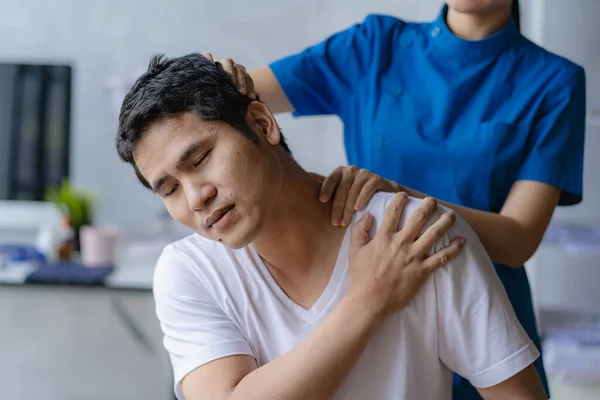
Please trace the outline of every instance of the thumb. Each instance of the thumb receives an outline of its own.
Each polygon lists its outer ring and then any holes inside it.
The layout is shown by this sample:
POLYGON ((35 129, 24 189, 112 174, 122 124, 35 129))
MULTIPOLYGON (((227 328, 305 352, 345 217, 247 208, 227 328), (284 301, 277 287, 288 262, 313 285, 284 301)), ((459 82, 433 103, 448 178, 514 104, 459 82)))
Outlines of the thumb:
POLYGON ((213 62, 215 61, 211 53, 204 53, 203 56, 210 61, 213 62))
POLYGON ((373 220, 373 216, 369 213, 365 213, 358 222, 353 225, 352 228, 350 240, 350 253, 351 255, 355 254, 358 250, 369 242, 369 232, 372 226, 373 220))

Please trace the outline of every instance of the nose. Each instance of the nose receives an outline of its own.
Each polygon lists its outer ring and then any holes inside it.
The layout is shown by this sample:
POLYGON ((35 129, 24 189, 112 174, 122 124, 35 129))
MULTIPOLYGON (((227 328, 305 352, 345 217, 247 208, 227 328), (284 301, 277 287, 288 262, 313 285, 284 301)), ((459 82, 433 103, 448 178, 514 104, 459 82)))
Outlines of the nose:
POLYGON ((206 208, 212 200, 216 195, 217 190, 213 185, 207 184, 191 183, 185 186, 184 190, 188 203, 189 209, 192 211, 198 211, 206 208))

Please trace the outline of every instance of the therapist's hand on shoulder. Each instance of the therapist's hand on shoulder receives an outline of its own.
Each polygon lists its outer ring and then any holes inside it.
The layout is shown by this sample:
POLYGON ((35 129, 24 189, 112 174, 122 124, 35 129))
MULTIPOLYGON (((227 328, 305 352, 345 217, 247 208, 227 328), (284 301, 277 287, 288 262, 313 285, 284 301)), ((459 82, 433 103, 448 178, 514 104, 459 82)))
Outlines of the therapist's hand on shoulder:
POLYGON ((455 214, 451 211, 446 212, 421 235, 420 234, 429 219, 437 209, 437 204, 433 198, 426 198, 411 214, 400 230, 399 226, 404 207, 408 201, 408 195, 402 192, 394 195, 387 206, 381 225, 371 241, 369 237, 374 218, 368 213, 352 226, 349 256, 350 288, 349 293, 361 306, 383 318, 389 314, 406 306, 433 272, 455 258, 461 251, 465 244, 465 238, 455 238, 448 246, 429 256, 425 256, 447 230, 448 231, 455 221, 455 214))
MULTIPOLYGON (((379 191, 390 192, 400 192, 402 188, 397 184, 367 170, 358 168, 354 166, 340 166, 333 171, 328 177, 321 179, 322 183, 320 197, 320 201, 327 202, 333 198, 332 215, 332 224, 336 226, 348 226, 355 212, 364 208, 375 193, 379 191)), ((320 177, 314 173, 313 176, 320 177)))

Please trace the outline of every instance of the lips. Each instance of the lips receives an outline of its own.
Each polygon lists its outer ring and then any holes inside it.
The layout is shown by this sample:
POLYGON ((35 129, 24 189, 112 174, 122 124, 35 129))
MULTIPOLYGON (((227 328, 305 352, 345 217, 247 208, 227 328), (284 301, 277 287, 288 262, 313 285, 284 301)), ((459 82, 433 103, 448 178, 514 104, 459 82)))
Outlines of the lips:
POLYGON ((209 228, 222 218, 222 217, 235 206, 231 205, 219 209, 213 212, 210 216, 205 222, 206 226, 209 228))

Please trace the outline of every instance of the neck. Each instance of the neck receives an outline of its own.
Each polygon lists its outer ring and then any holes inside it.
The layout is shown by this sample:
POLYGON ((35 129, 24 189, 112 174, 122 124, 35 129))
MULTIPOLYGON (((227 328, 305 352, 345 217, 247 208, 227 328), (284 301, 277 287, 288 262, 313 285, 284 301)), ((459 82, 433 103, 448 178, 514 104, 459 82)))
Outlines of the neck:
POLYGON ((485 13, 461 13, 449 7, 446 18, 446 23, 449 29, 457 36, 466 40, 481 40, 499 31, 504 27, 511 17, 509 8, 504 8, 485 13))
POLYGON ((332 202, 321 203, 318 198, 321 182, 310 175, 294 162, 290 161, 293 165, 286 167, 282 186, 268 220, 258 236, 252 243, 258 253, 270 268, 276 269, 280 272, 286 274, 304 273, 311 269, 320 267, 322 263, 330 261, 333 255, 337 256, 339 247, 345 232, 345 228, 334 227, 331 223, 332 202))

